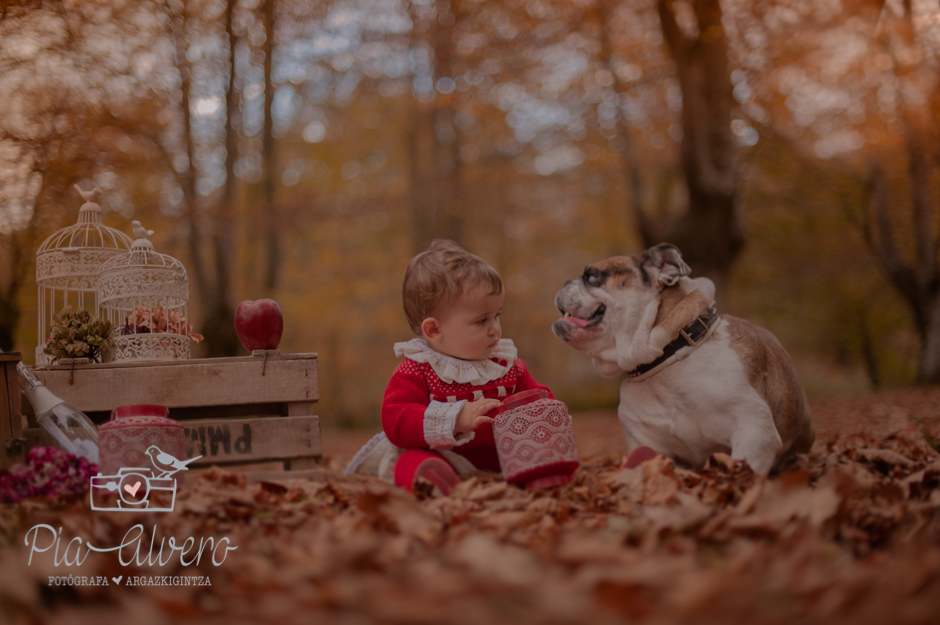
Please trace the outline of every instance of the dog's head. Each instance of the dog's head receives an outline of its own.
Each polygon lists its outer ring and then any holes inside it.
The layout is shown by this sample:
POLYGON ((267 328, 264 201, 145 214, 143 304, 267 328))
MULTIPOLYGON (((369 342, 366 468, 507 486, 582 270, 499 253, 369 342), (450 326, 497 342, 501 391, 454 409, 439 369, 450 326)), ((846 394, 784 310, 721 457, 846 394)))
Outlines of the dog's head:
POLYGON ((587 266, 578 279, 568 281, 555 297, 555 305, 563 316, 552 325, 553 334, 572 346, 586 352, 596 359, 615 361, 614 353, 603 354, 616 347, 618 337, 632 337, 646 307, 659 296, 663 289, 676 284, 684 276, 690 274, 690 269, 675 246, 663 243, 639 254, 613 257, 587 266))

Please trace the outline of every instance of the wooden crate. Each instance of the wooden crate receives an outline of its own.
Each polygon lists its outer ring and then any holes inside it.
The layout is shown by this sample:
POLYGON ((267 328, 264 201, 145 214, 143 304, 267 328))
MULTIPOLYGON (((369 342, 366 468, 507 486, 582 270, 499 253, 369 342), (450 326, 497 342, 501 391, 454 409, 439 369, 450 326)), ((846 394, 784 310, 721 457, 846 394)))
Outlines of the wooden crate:
MULTIPOLYGON (((316 354, 280 354, 277 350, 259 351, 247 357, 198 359, 165 362, 52 365, 33 368, 34 373, 55 394, 88 415, 98 424, 108 421, 113 407, 130 404, 160 404, 170 408, 170 416, 183 424, 187 458, 199 455, 204 456, 189 466, 196 468, 217 465, 257 465, 274 461, 284 469, 303 473, 290 473, 291 477, 316 476, 322 457, 319 421, 314 412, 319 397, 316 354)), ((252 473, 248 477, 264 479, 274 472, 252 473)))
POLYGON ((22 460, 25 453, 25 440, 23 436, 23 419, 21 411, 20 389, 16 370, 17 364, 22 360, 19 352, 0 353, 0 468, 5 469, 14 463, 22 460))

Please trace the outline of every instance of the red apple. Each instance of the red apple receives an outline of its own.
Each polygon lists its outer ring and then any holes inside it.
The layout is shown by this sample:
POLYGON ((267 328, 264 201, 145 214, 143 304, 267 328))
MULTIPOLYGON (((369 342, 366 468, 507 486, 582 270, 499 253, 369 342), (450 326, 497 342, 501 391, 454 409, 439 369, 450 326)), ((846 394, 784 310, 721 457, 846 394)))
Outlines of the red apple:
POLYGON ((278 303, 271 299, 261 299, 253 301, 245 301, 238 305, 235 314, 235 327, 238 338, 242 344, 248 351, 259 350, 273 350, 277 348, 283 332, 283 318, 278 303))

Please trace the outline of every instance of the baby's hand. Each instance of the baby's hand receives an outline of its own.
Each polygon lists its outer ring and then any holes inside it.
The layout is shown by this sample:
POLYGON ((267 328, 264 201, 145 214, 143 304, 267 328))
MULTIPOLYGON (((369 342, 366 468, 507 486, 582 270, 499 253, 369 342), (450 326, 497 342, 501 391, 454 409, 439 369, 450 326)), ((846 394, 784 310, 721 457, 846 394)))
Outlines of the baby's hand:
POLYGON ((492 423, 494 419, 484 415, 501 404, 499 400, 491 398, 485 398, 475 401, 466 403, 459 414, 456 421, 454 432, 456 434, 471 432, 481 425, 488 423, 492 423))

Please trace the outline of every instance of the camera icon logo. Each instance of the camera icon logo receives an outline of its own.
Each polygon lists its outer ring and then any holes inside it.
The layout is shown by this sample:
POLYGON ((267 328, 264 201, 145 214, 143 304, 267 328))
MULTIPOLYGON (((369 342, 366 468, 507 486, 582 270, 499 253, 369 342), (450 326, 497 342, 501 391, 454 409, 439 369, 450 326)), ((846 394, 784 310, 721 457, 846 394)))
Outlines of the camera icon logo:
POLYGON ((115 476, 98 474, 90 479, 90 491, 91 509, 96 510, 123 510, 146 509, 150 511, 170 511, 174 510, 177 484, 174 476, 177 472, 188 469, 187 465, 202 457, 201 455, 184 461, 178 459, 154 446, 150 446, 146 451, 153 467, 122 467, 115 476))

